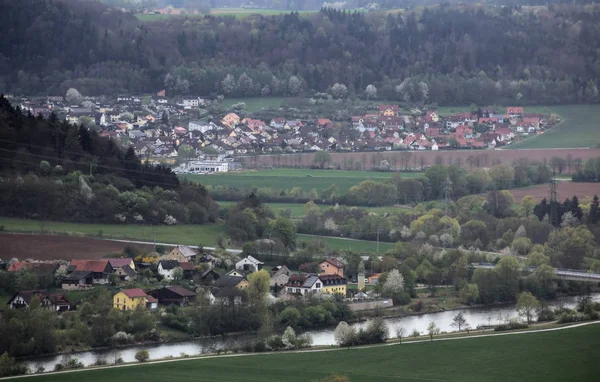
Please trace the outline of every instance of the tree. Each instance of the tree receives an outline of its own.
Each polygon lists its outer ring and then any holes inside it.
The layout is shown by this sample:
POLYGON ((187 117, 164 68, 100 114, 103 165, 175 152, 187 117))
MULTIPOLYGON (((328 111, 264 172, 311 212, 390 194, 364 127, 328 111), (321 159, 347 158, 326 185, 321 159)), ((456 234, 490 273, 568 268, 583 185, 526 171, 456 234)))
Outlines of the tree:
POLYGON ((402 342, 402 338, 406 336, 407 332, 405 328, 404 327, 400 327, 396 329, 396 338, 398 338, 400 344, 402 342))
POLYGON ((70 88, 67 90, 66 97, 66 102, 70 105, 79 105, 82 101, 83 103, 83 97, 76 88, 70 88))
POLYGON ((474 303, 478 300, 479 296, 479 292, 477 284, 465 284, 461 289, 459 293, 459 295, 462 301, 466 304, 470 304, 474 303))
POLYGON ((440 333, 440 329, 436 326, 435 322, 431 321, 427 328, 427 330, 431 341, 433 341, 433 336, 438 334, 440 333))
POLYGON ((452 322, 451 326, 456 327, 457 327, 459 332, 463 329, 462 328, 467 326, 468 325, 466 320, 462 312, 459 312, 458 314, 454 316, 452 322))
POLYGON ((393 270, 389 272, 386 280, 383 286, 383 291, 384 295, 388 296, 392 296, 400 292, 404 291, 404 279, 401 273, 397 269, 393 269, 393 270))
POLYGON ((294 76, 290 76, 289 80, 288 81, 288 91, 291 95, 295 95, 299 94, 302 89, 302 82, 298 77, 294 76))
POLYGON ((184 272, 182 268, 180 267, 175 267, 172 272, 172 274, 173 280, 174 280, 178 281, 183 279, 184 277, 184 272))
POLYGON ((50 172, 51 168, 50 163, 47 161, 43 160, 40 162, 39 169, 40 167, 40 172, 43 176, 47 176, 50 172))
POLYGON ((339 99, 345 98, 347 96, 348 90, 345 84, 336 83, 332 86, 331 90, 331 94, 334 98, 339 99))
POLYGON ((533 296, 529 291, 520 293, 517 301, 516 308, 519 314, 520 315, 526 318, 527 323, 531 323, 534 315, 537 310, 542 306, 535 296, 533 296))
POLYGON ((349 326, 345 321, 341 321, 336 328, 334 333, 334 337, 338 345, 343 346, 351 346, 356 342, 357 338, 357 334, 354 328, 349 326))
POLYGON ((515 239, 514 239, 511 245, 511 249, 517 254, 522 256, 526 255, 531 247, 531 241, 529 238, 523 237, 519 237, 515 239))
POLYGON ((294 250, 296 247, 296 227, 294 223, 290 218, 280 217, 275 220, 271 220, 269 224, 269 230, 273 236, 279 238, 285 247, 294 250))
POLYGON ((270 288, 270 277, 269 273, 265 270, 261 270, 256 272, 251 273, 248 277, 249 284, 247 289, 248 293, 248 297, 252 305, 253 304, 264 304, 266 297, 269 292, 270 288))
POLYGON ((282 341, 286 348, 287 349, 294 349, 296 346, 296 334, 293 328, 289 326, 285 329, 285 330, 282 336, 282 341))
POLYGON ((182 163, 184 162, 188 162, 193 158, 196 156, 196 151, 194 148, 189 145, 185 144, 183 144, 177 149, 178 157, 178 162, 182 163))
POLYGON ((512 215, 513 199, 512 194, 508 191, 504 190, 500 191, 493 190, 488 193, 486 201, 486 208, 489 213, 494 216, 498 218, 503 218, 508 217, 512 215))
POLYGON ((140 350, 135 353, 135 359, 140 362, 146 362, 149 358, 149 352, 146 350, 140 350))
POLYGON ((583 261, 584 257, 592 257, 594 249, 594 236, 585 225, 581 225, 575 228, 566 227, 551 232, 546 243, 544 252, 550 259, 551 264, 556 267, 574 269, 580 268, 583 261))
POLYGON ((374 85, 370 84, 366 87, 366 88, 365 92, 367 97, 367 99, 372 99, 377 97, 377 89, 374 85))
POLYGON ((227 74, 223 80, 222 79, 221 85, 223 92, 227 95, 231 94, 234 90, 236 85, 235 80, 235 79, 231 74, 227 74))
POLYGON ((514 180, 515 171, 511 166, 502 164, 491 167, 489 171, 489 175, 492 181, 492 183, 495 189, 499 190, 512 188, 514 180))
POLYGON ((533 196, 524 196, 521 201, 519 207, 518 212, 521 217, 529 218, 533 215, 534 209, 536 205, 535 200, 533 196))
POLYGON ((318 151, 314 153, 313 159, 313 163, 322 169, 326 167, 325 166, 331 162, 331 155, 329 152, 325 151, 318 151))

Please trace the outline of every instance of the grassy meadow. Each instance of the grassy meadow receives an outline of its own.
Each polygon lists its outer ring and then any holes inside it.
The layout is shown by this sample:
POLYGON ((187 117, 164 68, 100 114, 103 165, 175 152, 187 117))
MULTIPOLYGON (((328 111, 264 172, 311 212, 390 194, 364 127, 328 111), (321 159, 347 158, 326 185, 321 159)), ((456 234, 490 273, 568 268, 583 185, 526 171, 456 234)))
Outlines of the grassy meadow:
MULTIPOLYGON (((559 115, 562 121, 553 128, 543 134, 530 137, 510 146, 516 149, 535 149, 560 148, 598 147, 600 143, 600 105, 557 105, 549 108, 548 110, 559 115)), ((539 111, 534 108, 526 108, 524 110, 539 111)))
MULTIPOLYGON (((213 186, 221 185, 243 190, 250 190, 257 188, 290 189, 294 187, 299 187, 305 191, 309 191, 314 188, 318 191, 324 190, 333 184, 336 184, 340 192, 345 193, 353 186, 367 179, 380 180, 390 179, 394 173, 386 172, 356 171, 328 170, 298 169, 279 168, 272 170, 248 171, 229 173, 199 175, 193 174, 185 174, 180 176, 191 181, 213 186)), ((423 176, 423 173, 400 173, 403 178, 423 176)))
POLYGON ((178 244, 215 246, 217 235, 223 232, 223 227, 215 224, 203 225, 152 226, 144 225, 95 224, 43 221, 0 217, 0 225, 4 226, 4 230, 9 232, 38 233, 42 231, 72 235, 88 235, 100 238, 99 232, 102 232, 102 237, 108 238, 125 239, 153 242, 155 233, 157 242, 178 244))
POLYGON ((169 380, 175 382, 192 381, 196 382, 243 381, 249 382, 270 381, 308 382, 318 380, 332 374, 345 375, 351 382, 394 381, 459 381, 463 382, 512 381, 545 382, 550 381, 596 381, 600 372, 600 363, 596 362, 600 339, 600 325, 591 325, 565 330, 502 336, 416 343, 382 347, 343 349, 321 352, 260 354, 260 355, 200 359, 136 366, 32 377, 34 382, 59 381, 64 382, 95 381, 127 382, 133 379, 149 382, 169 380))
MULTIPOLYGON (((156 241, 163 243, 194 245, 215 246, 218 234, 225 235, 223 226, 218 224, 198 225, 157 226, 104 224, 90 224, 59 222, 41 221, 23 219, 0 217, 0 226, 4 226, 4 231, 26 233, 46 233, 84 236, 92 236, 96 238, 106 238, 135 240, 152 242, 154 238, 154 231, 156 231, 156 241), (102 237, 98 234, 102 230, 102 237)), ((376 252, 376 243, 371 241, 351 240, 333 237, 323 237, 299 234, 297 242, 304 241, 309 242, 317 238, 325 241, 329 249, 350 249, 363 252, 376 252)), ((380 252, 384 252, 394 245, 391 243, 380 243, 380 252)))

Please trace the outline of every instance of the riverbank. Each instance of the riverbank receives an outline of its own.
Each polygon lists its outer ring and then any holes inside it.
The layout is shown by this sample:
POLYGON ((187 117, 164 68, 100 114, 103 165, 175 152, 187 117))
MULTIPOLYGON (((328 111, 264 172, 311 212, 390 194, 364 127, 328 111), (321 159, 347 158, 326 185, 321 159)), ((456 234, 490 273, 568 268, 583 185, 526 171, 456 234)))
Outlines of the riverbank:
POLYGON ((40 382, 55 381, 59 374, 61 382, 80 381, 85 371, 85 381, 127 381, 131 378, 141 378, 145 381, 161 381, 167 378, 174 381, 188 380, 192 374, 195 381, 259 381, 270 380, 303 381, 322 377, 332 372, 350 374, 352 381, 377 381, 397 380, 401 376, 406 380, 443 380, 449 375, 460 381, 482 381, 495 380, 502 374, 505 380, 547 381, 543 376, 552 376, 554 380, 570 380, 587 381, 600 372, 600 364, 591 362, 600 343, 600 320, 570 325, 544 324, 544 328, 537 327, 513 332, 442 335, 434 336, 433 340, 414 339, 353 348, 317 347, 305 350, 273 353, 251 353, 227 354, 159 360, 142 364, 132 363, 8 378, 34 378, 40 382), (537 362, 525 362, 534 355, 537 362))

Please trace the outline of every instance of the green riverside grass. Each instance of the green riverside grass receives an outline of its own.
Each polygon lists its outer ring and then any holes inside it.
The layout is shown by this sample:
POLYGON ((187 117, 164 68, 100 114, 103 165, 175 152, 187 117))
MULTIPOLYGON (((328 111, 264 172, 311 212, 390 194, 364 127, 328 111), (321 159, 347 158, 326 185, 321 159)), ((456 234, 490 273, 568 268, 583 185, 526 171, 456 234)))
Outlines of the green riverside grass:
MULTIPOLYGON (((436 340, 412 344, 343 349, 334 351, 264 354, 248 356, 195 359, 178 362, 169 362, 118 368, 109 368, 61 374, 34 377, 34 381, 89 382, 103 381, 120 382, 129 382, 132 378, 149 382, 169 380, 174 382, 185 381, 249 381, 313 381, 332 374, 346 375, 351 382, 392 381, 460 381, 464 382, 509 381, 576 381, 580 382, 595 381, 600 373, 600 363, 596 362, 600 343, 600 324, 555 331, 443 341, 436 340)), ((428 339, 422 335, 421 340, 428 339)))

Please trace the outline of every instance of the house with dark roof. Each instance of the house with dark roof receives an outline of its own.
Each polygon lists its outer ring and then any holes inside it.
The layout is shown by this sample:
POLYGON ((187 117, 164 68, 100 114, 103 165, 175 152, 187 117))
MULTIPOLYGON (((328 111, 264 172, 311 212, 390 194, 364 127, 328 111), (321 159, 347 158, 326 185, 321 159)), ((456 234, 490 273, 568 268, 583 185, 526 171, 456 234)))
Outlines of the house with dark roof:
POLYGON ((248 286, 248 282, 246 278, 241 276, 224 275, 218 278, 213 285, 214 287, 219 288, 237 288, 244 291, 248 286))
POLYGON ((150 291, 148 294, 152 296, 157 299, 159 304, 164 305, 169 305, 174 304, 180 306, 186 306, 191 301, 195 300, 196 296, 196 293, 180 286, 166 286, 161 288, 150 291))
POLYGON ((314 275, 306 274, 294 274, 289 277, 288 282, 285 287, 286 294, 296 294, 304 296, 310 296, 318 294, 321 292, 322 284, 318 276, 314 275))
POLYGON ((93 285, 93 276, 92 272, 86 271, 73 271, 66 277, 62 279, 61 288, 67 290, 78 289, 90 287, 93 285))
POLYGON ((184 277, 188 277, 192 276, 195 271, 194 266, 192 262, 182 262, 175 260, 160 260, 158 263, 158 273, 166 279, 172 280, 174 277, 173 271, 177 268, 181 268, 184 273, 184 277))
POLYGON ((229 306, 237 306, 241 305, 243 301, 246 296, 243 291, 235 287, 226 287, 222 288, 211 288, 211 292, 214 298, 214 304, 229 306))
POLYGON ((12 309, 28 308, 33 297, 37 296, 39 299, 40 306, 45 309, 59 312, 73 310, 74 306, 66 297, 64 294, 51 294, 44 290, 34 290, 30 291, 24 291, 16 292, 6 304, 12 309))
POLYGON ((200 282, 204 285, 207 286, 214 284, 221 276, 219 273, 214 270, 214 269, 210 268, 199 275, 200 282))

